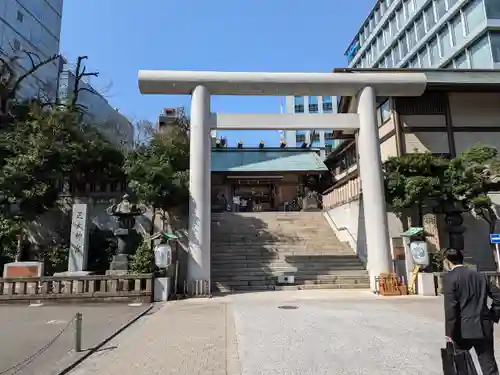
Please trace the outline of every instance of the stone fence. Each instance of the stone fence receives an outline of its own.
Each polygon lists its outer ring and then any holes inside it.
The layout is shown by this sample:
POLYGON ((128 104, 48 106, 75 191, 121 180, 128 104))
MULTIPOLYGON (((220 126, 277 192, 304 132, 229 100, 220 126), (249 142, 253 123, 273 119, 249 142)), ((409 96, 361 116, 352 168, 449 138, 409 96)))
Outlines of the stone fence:
POLYGON ((105 275, 46 277, 12 278, 0 279, 0 302, 28 301, 44 301, 48 300, 57 301, 90 301, 94 302, 105 301, 118 301, 151 302, 153 297, 153 274, 128 274, 117 276, 105 275))
MULTIPOLYGON (((485 271, 481 273, 487 276, 490 282, 498 287, 500 287, 500 272, 490 271, 485 271)), ((442 279, 443 273, 434 273, 435 278, 436 294, 438 295, 442 294, 442 279)))

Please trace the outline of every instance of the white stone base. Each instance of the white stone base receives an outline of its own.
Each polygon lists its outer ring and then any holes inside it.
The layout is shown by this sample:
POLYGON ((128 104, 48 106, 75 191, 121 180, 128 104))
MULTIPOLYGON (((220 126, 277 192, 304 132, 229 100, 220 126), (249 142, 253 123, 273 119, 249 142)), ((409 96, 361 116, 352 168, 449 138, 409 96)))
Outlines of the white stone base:
POLYGON ((418 275, 417 286, 418 295, 423 296, 436 296, 436 291, 435 287, 434 274, 432 273, 419 273, 418 275))
POLYGON ((167 301, 170 295, 171 289, 171 278, 169 277, 160 277, 154 279, 154 301, 157 302, 163 301, 167 301))

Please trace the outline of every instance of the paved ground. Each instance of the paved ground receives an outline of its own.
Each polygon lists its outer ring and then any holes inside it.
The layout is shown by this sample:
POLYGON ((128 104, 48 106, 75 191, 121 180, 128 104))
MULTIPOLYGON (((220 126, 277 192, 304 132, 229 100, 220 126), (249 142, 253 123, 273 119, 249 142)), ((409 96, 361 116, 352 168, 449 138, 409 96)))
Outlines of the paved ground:
POLYGON ((38 307, 30 307, 26 305, 0 305, 0 375, 44 375, 53 374, 56 369, 62 367, 77 355, 71 352, 74 346, 74 325, 70 325, 56 341, 43 352, 24 365, 7 371, 10 367, 22 362, 44 347, 70 323, 77 312, 81 312, 83 316, 83 349, 88 350, 107 337, 149 306, 147 305, 136 307, 116 303, 112 304, 58 305, 49 305, 38 307))
POLYGON ((143 375, 163 374, 176 375, 332 375, 353 374, 441 375, 440 348, 444 345, 441 298, 409 297, 377 297, 367 292, 323 291, 299 291, 244 294, 207 300, 191 300, 171 302, 155 313, 142 319, 108 344, 111 349, 94 354, 70 374, 143 375))

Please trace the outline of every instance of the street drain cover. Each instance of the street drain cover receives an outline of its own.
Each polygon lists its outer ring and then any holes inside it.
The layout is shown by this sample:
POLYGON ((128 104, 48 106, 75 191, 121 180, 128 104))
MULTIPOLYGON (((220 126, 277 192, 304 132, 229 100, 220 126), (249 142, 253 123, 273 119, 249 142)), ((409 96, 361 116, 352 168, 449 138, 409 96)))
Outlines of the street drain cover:
POLYGON ((280 309, 291 310, 298 309, 298 306, 289 305, 286 305, 282 306, 277 307, 280 309))

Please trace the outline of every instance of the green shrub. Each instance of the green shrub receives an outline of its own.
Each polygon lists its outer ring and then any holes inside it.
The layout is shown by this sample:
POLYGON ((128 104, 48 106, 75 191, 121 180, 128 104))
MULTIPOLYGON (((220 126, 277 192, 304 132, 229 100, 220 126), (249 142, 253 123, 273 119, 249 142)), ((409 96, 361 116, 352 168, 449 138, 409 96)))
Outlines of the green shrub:
POLYGON ((129 267, 130 273, 150 273, 154 271, 154 255, 151 250, 149 241, 143 239, 134 254, 130 256, 129 267))

